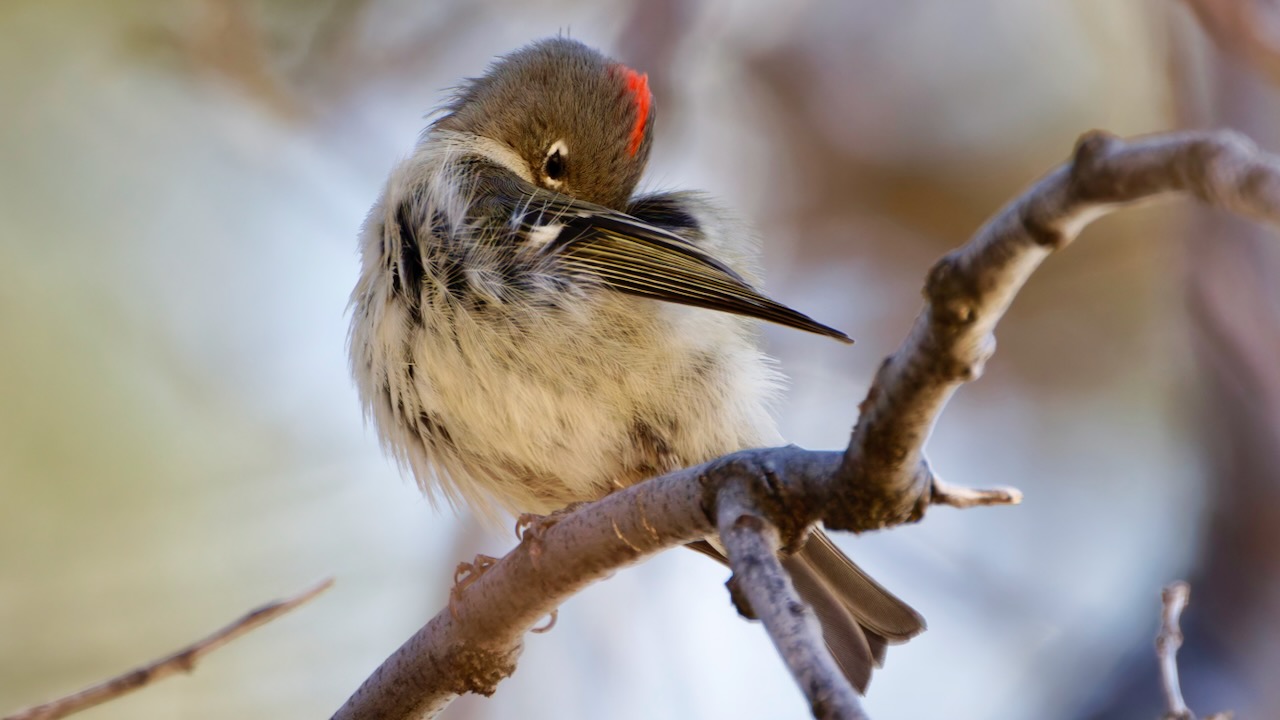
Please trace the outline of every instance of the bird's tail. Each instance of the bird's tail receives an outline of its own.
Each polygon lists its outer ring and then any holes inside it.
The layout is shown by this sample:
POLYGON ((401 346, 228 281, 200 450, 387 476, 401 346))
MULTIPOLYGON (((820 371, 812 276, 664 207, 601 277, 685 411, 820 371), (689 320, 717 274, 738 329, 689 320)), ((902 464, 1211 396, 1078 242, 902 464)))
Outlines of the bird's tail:
POLYGON ((922 616, 879 584, 857 566, 821 531, 815 531, 800 552, 783 560, 784 567, 789 571, 798 593, 813 609, 821 624, 825 641, 834 658, 847 678, 860 693, 865 693, 873 669, 883 665, 887 645, 905 642, 925 630, 925 622, 922 616))
MULTIPOLYGON (((925 629, 925 622, 922 616, 875 581, 851 561, 821 530, 813 532, 800 552, 783 559, 783 564, 790 574, 797 591, 812 608, 822 627, 825 642, 844 675, 861 694, 866 692, 873 669, 883 665, 887 646, 907 641, 925 629)), ((691 543, 690 548, 725 563, 724 555, 708 542, 691 543)))

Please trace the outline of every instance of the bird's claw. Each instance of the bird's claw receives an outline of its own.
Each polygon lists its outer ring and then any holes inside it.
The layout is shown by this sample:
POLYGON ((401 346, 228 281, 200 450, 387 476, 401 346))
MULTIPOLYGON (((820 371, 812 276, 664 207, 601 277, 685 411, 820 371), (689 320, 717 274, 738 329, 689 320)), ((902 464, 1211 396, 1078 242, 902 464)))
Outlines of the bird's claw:
POLYGON ((535 567, 541 554, 543 546, 542 537, 545 532, 556 525, 562 519, 587 503, 577 502, 545 515, 530 513, 524 513, 517 517, 515 528, 515 533, 518 540, 523 544, 527 543, 529 555, 535 567))
POLYGON ((498 559, 487 555, 477 554, 472 562, 460 562, 455 570, 454 584, 450 591, 449 605, 450 613, 454 619, 458 620, 458 607, 464 592, 486 572, 497 563, 498 559))

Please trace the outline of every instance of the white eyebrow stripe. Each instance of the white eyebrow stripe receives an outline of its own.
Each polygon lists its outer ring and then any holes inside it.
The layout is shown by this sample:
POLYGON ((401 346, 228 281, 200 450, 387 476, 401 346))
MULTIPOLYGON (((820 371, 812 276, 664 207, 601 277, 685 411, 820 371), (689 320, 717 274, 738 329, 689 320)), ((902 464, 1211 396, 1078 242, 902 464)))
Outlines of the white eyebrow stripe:
POLYGON ((474 141, 470 144, 472 149, 487 159, 499 164, 527 182, 534 183, 534 178, 525 160, 510 146, 487 137, 475 136, 474 141))

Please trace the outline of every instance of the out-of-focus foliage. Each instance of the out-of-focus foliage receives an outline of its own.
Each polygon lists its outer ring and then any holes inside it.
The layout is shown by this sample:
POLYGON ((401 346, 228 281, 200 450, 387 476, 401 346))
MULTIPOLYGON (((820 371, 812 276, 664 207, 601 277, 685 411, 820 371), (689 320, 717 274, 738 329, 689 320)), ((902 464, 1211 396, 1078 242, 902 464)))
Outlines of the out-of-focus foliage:
MULTIPOLYGON (((499 553, 514 541, 429 507, 383 458, 362 423, 345 368, 345 303, 356 272, 354 233, 392 163, 408 151, 440 92, 499 54, 540 36, 567 31, 650 73, 658 92, 659 132, 650 185, 705 188, 724 198, 763 234, 772 293, 852 332, 854 348, 771 328, 765 334, 794 383, 781 412, 789 439, 806 446, 842 446, 871 372, 908 329, 926 268, 1019 189, 1066 155, 1076 135, 1094 126, 1132 134, 1171 126, 1161 15, 1137 4, 1057 0, 725 2, 469 2, 222 0, 6 0, 0 7, 0 688, 0 710, 48 698, 172 649, 265 599, 335 573, 339 586, 316 603, 212 656, 192 677, 169 681, 85 717, 315 717, 331 712, 373 667, 443 602, 454 563, 481 549, 499 553)), ((953 482, 1021 485, 1028 503, 1017 509, 933 513, 921 526, 844 542, 850 553, 929 618, 931 632, 891 653, 867 704, 876 717, 1070 716, 1079 688, 1095 685, 1153 625, 1155 589, 1185 568, 1196 541, 1199 455, 1190 435, 1178 248, 1168 238, 1179 213, 1166 207, 1107 220, 1049 266, 1016 303, 987 376, 952 403, 931 446, 931 460, 953 482)), ((592 588, 563 609, 556 631, 530 640, 519 670, 491 700, 464 699, 449 710, 454 717, 793 717, 802 706, 762 632, 733 615, 716 566, 675 552, 592 588)))

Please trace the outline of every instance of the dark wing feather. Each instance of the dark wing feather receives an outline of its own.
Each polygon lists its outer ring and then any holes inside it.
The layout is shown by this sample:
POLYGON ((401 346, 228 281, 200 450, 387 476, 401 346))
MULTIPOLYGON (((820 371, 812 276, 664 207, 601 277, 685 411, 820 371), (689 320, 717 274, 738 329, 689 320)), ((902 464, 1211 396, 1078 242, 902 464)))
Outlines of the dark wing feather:
POLYGON ((620 292, 669 302, 749 316, 852 343, 847 335, 763 295, 729 267, 678 235, 625 214, 561 197, 538 202, 520 220, 527 231, 553 224, 562 226, 555 238, 540 250, 546 256, 554 256, 564 268, 596 277, 605 285, 620 292))

